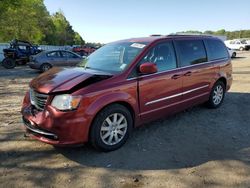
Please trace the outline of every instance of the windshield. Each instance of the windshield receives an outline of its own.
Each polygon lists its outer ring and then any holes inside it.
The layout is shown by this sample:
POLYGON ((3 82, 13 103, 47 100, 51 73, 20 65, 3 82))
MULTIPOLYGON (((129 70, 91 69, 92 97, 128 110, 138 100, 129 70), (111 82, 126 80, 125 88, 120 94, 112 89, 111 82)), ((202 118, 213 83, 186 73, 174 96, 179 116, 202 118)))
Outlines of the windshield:
POLYGON ((93 53, 88 57, 82 61, 79 65, 80 66, 85 68, 94 69, 107 72, 113 73, 117 73, 121 72, 127 68, 128 66, 143 49, 148 44, 146 43, 120 42, 122 43, 114 43, 108 44, 99 49, 93 53))

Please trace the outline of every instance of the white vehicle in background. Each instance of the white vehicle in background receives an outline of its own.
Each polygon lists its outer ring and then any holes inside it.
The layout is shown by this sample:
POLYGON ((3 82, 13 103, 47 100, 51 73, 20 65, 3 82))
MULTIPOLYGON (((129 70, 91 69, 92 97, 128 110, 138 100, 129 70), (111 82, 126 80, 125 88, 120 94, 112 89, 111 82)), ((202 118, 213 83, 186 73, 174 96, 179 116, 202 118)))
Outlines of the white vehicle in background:
POLYGON ((235 58, 237 54, 236 51, 230 48, 227 48, 231 58, 235 58))
POLYGON ((250 48, 250 44, 247 44, 246 40, 242 40, 236 39, 234 40, 229 40, 224 42, 227 47, 231 49, 243 51, 244 50, 249 50, 250 48))

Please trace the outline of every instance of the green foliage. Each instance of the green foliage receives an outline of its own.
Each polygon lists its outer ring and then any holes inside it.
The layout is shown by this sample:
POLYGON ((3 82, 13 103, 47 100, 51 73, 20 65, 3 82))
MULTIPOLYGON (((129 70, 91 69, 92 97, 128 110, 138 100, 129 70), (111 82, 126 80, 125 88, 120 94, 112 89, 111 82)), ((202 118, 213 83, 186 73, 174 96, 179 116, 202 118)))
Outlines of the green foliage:
POLYGON ((74 38, 74 44, 79 45, 84 45, 85 43, 85 42, 82 38, 79 33, 76 32, 74 38))
POLYGON ((223 29, 216 31, 212 31, 208 30, 203 32, 191 30, 182 32, 179 33, 194 33, 203 34, 214 35, 218 35, 227 36, 227 39, 245 38, 250 38, 250 30, 246 30, 232 31, 227 31, 224 29, 223 29))
POLYGON ((0 42, 8 42, 15 38, 22 40, 27 40, 33 43, 45 44, 60 45, 72 45, 76 43, 84 44, 84 42, 80 35, 72 29, 72 27, 65 17, 62 12, 58 12, 51 16, 47 10, 44 4, 43 0, 1 0, 0 3, 0 42))

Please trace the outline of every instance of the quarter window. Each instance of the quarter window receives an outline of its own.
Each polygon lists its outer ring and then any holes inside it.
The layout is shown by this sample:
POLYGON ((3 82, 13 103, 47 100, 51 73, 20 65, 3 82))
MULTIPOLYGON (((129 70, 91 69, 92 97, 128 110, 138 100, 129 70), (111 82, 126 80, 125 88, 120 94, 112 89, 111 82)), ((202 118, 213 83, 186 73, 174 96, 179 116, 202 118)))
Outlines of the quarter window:
POLYGON ((216 60, 221 59, 228 58, 228 52, 225 46, 222 41, 219 40, 209 39, 206 41, 208 49, 209 60, 216 60))
POLYGON ((158 72, 160 72, 173 69, 177 67, 176 62, 175 52, 173 46, 172 42, 165 42, 157 45, 150 50, 142 60, 140 64, 147 62, 150 62, 155 63, 158 69, 158 72))
POLYGON ((179 40, 175 42, 177 43, 176 44, 178 55, 179 53, 181 67, 197 64, 205 62, 207 62, 207 57, 204 45, 202 40, 179 40))

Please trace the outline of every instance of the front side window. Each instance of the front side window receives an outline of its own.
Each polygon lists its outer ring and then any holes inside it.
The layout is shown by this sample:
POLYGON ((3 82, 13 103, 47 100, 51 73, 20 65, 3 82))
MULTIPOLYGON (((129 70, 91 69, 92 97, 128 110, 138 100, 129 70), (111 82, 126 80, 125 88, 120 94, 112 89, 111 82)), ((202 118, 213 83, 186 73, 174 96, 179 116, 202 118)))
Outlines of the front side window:
POLYGON ((177 40, 176 42, 176 46, 178 54, 179 54, 181 67, 198 64, 200 63, 207 62, 207 57, 204 45, 202 40, 177 40))
POLYGON ((219 40, 211 39, 207 39, 206 42, 208 50, 209 61, 210 60, 216 60, 221 59, 228 58, 228 52, 223 42, 219 40))
POLYGON ((161 43, 152 48, 141 61, 140 64, 147 62, 155 63, 158 69, 158 72, 160 72, 174 69, 177 67, 176 62, 176 58, 175 53, 172 42, 163 42, 165 43, 161 43))
POLYGON ((54 52, 47 53, 47 57, 54 58, 59 58, 60 57, 60 53, 57 51, 52 51, 54 52))
POLYGON ((79 64, 79 66, 86 68, 103 71, 113 73, 117 73, 121 72, 127 68, 141 51, 145 48, 148 43, 142 42, 144 43, 138 42, 117 42, 119 43, 114 43, 108 44, 104 46, 97 50, 79 64))

